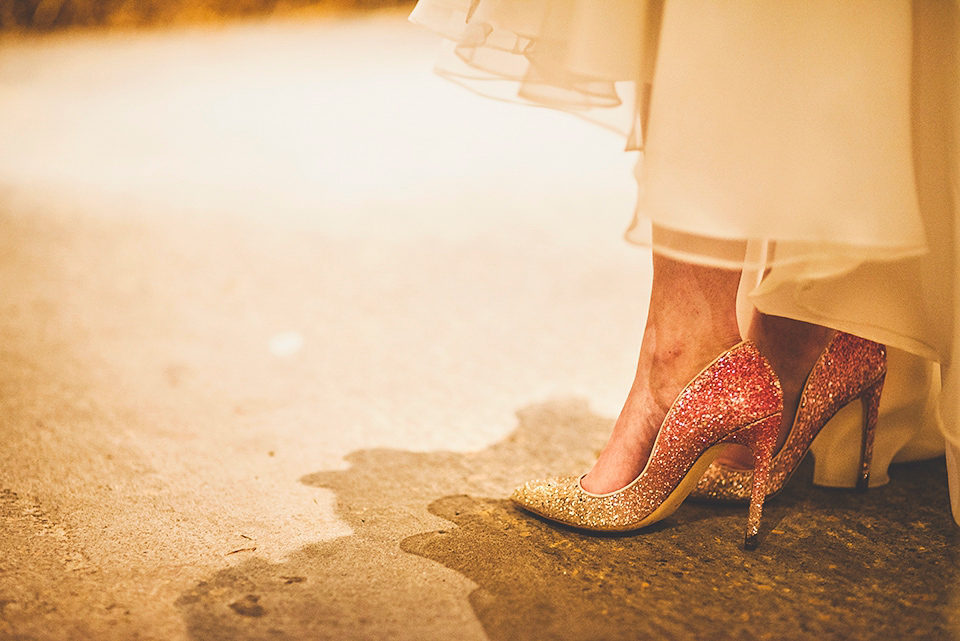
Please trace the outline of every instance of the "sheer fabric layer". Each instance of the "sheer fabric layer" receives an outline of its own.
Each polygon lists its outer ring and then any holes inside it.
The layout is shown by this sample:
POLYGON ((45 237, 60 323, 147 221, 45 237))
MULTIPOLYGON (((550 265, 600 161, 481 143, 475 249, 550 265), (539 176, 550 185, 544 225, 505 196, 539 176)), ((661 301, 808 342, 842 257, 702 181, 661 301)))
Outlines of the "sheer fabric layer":
POLYGON ((643 112, 654 70, 662 0, 607 0, 600 2, 574 0, 420 0, 409 19, 442 35, 448 44, 437 61, 436 72, 487 97, 549 107, 571 112, 625 136, 628 150, 641 148, 643 112))
MULTIPOLYGON (((960 21, 957 0, 845 0, 668 0, 664 3, 647 0, 421 0, 410 18, 443 34, 450 42, 437 71, 485 95, 561 109, 594 121, 625 136, 627 149, 643 149, 637 168, 638 206, 627 239, 684 261, 766 273, 749 298, 762 311, 831 326, 887 344, 901 353, 893 358, 892 378, 906 381, 919 372, 931 385, 907 395, 891 390, 878 435, 878 453, 901 450, 919 456, 937 452, 944 439, 930 439, 929 426, 941 424, 948 448, 952 488, 960 488, 955 462, 960 461, 960 380, 957 315, 960 298, 956 249, 960 192, 958 65, 960 21)), ((855 434, 818 453, 820 481, 836 480, 860 442, 855 434)), ((960 492, 953 490, 954 512, 960 523, 960 492)))

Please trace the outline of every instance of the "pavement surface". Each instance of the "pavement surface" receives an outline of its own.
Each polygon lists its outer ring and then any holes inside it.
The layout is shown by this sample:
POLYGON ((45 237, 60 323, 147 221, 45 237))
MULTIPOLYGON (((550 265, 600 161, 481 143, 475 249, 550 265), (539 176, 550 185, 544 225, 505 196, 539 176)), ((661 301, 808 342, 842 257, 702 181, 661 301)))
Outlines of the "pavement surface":
POLYGON ((590 537, 533 519, 504 501, 513 486, 530 477, 585 470, 604 441, 632 378, 649 287, 649 253, 621 241, 635 194, 631 158, 615 136, 565 114, 479 99, 429 73, 438 43, 394 12, 309 22, 271 21, 159 32, 87 33, 0 39, 0 593, 0 639, 606 639, 685 638, 960 639, 958 531, 948 513, 943 461, 893 467, 889 485, 861 495, 812 487, 809 464, 766 509, 763 541, 755 554, 740 549, 744 508, 689 504, 651 530, 625 537, 590 537))

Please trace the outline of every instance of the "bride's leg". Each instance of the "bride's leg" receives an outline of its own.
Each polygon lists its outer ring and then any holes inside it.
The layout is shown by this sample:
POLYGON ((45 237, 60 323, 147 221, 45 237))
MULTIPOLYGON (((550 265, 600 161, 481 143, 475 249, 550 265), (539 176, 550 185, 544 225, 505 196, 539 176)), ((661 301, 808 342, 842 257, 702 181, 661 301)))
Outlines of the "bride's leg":
MULTIPOLYGON (((791 424, 798 405, 803 387, 810 371, 835 332, 829 328, 791 319, 755 312, 747 336, 756 343, 779 377, 784 394, 784 418, 785 426, 791 424)), ((787 436, 783 431, 782 438, 787 436)))
POLYGON ((651 299, 634 382, 608 442, 594 467, 582 482, 584 489, 597 493, 617 490, 634 480, 643 468, 666 412, 687 383, 720 354, 740 341, 736 312, 736 298, 740 277, 739 271, 693 265, 654 254, 651 299))

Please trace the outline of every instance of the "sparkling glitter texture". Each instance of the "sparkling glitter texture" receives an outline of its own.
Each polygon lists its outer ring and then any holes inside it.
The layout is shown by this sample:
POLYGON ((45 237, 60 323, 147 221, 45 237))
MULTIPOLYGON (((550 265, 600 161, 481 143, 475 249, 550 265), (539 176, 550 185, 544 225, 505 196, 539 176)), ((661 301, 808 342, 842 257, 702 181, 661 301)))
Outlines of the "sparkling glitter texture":
MULTIPOLYGON (((669 515, 683 499, 681 483, 701 456, 712 446, 724 443, 740 443, 751 447, 762 469, 766 468, 775 446, 782 409, 782 392, 774 372, 753 343, 745 341, 727 351, 704 370, 683 390, 666 415, 645 468, 632 483, 615 492, 599 495, 584 491, 577 476, 531 481, 517 488, 511 498, 523 507, 546 518, 579 528, 598 531, 626 531, 649 525, 669 515)), ((764 494, 758 492, 756 505, 752 505, 747 534, 756 533, 764 494)))
MULTIPOLYGON (((886 370, 886 355, 884 346, 838 331, 811 371, 803 391, 796 417, 784 445, 772 460, 766 490, 767 497, 780 491, 794 472, 816 436, 826 424, 842 407, 859 398, 863 401, 864 415, 860 473, 857 482, 858 488, 866 489, 868 479, 878 407, 886 370)), ((753 482, 753 471, 739 470, 714 463, 710 466, 691 494, 695 498, 725 501, 749 501, 753 482)))

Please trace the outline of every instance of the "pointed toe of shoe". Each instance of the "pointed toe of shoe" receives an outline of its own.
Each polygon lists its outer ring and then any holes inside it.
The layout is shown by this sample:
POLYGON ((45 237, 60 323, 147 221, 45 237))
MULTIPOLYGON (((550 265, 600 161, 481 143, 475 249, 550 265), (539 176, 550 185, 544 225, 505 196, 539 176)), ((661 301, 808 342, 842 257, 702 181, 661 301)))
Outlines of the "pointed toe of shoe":
POLYGON ((563 523, 572 524, 576 521, 571 519, 571 504, 581 492, 579 485, 579 477, 554 477, 556 478, 538 479, 529 481, 516 488, 510 497, 512 501, 524 509, 549 519, 563 523))

